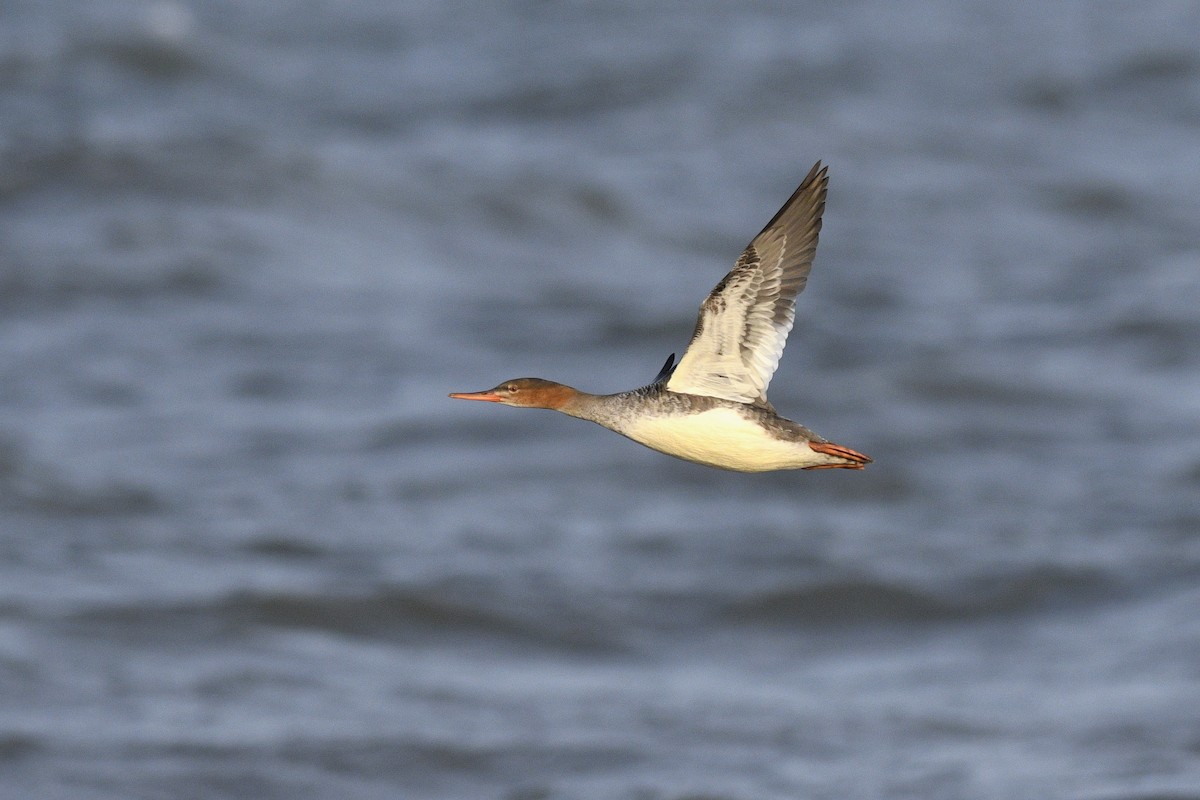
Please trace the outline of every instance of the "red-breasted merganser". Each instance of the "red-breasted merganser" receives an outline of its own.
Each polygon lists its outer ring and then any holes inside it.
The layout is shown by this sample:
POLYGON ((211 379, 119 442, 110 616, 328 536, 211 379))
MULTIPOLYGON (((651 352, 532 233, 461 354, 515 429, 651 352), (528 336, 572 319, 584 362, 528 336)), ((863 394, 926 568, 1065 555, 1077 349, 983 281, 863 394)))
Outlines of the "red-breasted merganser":
POLYGON ((827 440, 805 427, 778 415, 765 396, 794 322, 796 296, 804 289, 817 247, 828 182, 827 170, 818 162, 786 203, 742 253, 732 270, 718 283, 701 306, 691 343, 677 365, 672 354, 654 381, 644 387, 616 394, 595 395, 539 378, 515 378, 486 391, 450 394, 450 398, 495 402, 513 406, 551 409, 599 424, 644 445, 677 458, 727 470, 754 472, 788 469, 862 469, 872 458, 827 440))

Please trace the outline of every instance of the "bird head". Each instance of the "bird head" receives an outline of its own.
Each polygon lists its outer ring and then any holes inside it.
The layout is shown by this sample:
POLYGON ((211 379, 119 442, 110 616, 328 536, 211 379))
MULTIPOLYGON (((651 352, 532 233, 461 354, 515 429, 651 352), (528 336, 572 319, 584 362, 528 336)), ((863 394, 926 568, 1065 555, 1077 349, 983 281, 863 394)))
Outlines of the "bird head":
POLYGON ((576 390, 558 383, 538 378, 519 378, 506 381, 491 389, 479 392, 453 393, 449 394, 449 398, 500 403, 517 407, 560 409, 577 394, 576 390))

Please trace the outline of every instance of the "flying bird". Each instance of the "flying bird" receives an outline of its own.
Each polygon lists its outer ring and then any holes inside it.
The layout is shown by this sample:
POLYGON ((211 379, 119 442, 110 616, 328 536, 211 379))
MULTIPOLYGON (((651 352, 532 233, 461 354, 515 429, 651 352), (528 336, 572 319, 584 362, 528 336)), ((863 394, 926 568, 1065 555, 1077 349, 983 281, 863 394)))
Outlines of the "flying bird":
POLYGON ((650 448, 681 459, 726 470, 753 472, 792 469, 861 469, 873 459, 850 448, 830 442, 804 426, 778 415, 765 396, 795 318, 795 298, 805 287, 816 251, 828 184, 827 170, 818 161, 786 203, 745 249, 734 266, 702 303, 690 344, 677 364, 672 353, 655 379, 646 386, 616 394, 595 395, 540 378, 515 378, 483 392, 450 393, 450 398, 491 402, 519 407, 551 409, 601 425, 650 448))

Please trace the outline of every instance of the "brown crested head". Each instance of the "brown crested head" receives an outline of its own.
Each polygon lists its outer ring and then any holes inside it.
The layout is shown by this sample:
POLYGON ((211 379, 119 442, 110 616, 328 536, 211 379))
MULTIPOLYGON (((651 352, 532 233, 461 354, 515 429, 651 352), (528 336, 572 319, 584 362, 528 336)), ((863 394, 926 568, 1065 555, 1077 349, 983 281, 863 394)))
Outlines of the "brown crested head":
POLYGON ((538 378, 519 378, 506 381, 489 390, 469 393, 452 393, 448 396, 455 399, 475 400, 500 403, 511 406, 537 408, 560 409, 578 394, 576 390, 558 383, 538 378))

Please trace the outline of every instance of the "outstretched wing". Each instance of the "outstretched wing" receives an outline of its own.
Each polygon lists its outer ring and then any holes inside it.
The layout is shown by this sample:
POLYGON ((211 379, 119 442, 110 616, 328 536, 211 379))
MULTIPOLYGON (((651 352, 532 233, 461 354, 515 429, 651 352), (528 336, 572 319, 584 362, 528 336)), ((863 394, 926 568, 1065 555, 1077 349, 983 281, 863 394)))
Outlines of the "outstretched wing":
POLYGON ((828 182, 827 171, 818 161, 783 207, 745 249, 732 270, 716 286, 702 304, 691 342, 665 387, 674 392, 712 396, 739 402, 767 405, 766 393, 794 322, 796 296, 804 289, 815 255, 828 182))

